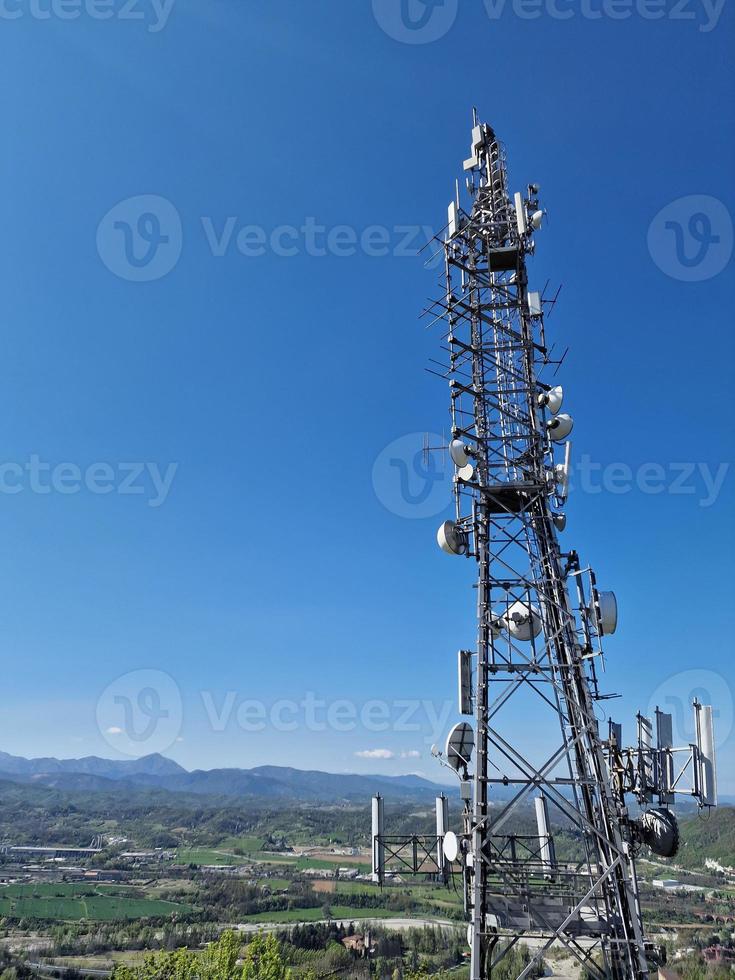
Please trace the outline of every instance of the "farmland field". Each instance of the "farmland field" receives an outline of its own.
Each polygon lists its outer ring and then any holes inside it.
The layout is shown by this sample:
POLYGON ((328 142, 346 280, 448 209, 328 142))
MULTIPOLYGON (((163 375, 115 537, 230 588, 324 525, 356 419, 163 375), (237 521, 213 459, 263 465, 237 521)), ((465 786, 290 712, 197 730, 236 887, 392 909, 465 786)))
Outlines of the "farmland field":
POLYGON ((168 917, 173 913, 186 913, 192 910, 190 906, 161 900, 145 898, 138 890, 122 886, 85 883, 27 883, 0 887, 0 915, 16 918, 35 918, 62 921, 77 921, 82 919, 106 921, 168 917))
MULTIPOLYGON (((297 908, 289 910, 263 913, 244 917, 243 922, 293 923, 298 922, 321 921, 325 918, 323 908, 297 908)), ((345 919, 373 919, 405 916, 405 913, 390 910, 369 908, 356 908, 348 906, 330 905, 331 918, 338 920, 345 919)))

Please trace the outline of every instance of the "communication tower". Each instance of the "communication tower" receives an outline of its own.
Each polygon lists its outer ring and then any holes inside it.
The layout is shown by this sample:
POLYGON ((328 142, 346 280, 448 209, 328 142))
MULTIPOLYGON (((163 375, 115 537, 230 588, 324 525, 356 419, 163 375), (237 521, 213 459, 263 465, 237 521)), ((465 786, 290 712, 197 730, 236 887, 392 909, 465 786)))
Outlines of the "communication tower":
POLYGON ((517 979, 527 977, 553 944, 562 945, 594 978, 644 980, 656 964, 658 952, 644 937, 635 859, 643 844, 665 857, 677 853, 679 828, 669 806, 681 792, 707 807, 717 804, 712 708, 695 702, 696 744, 674 746, 672 717, 657 709, 655 721, 638 715, 636 746, 624 749, 621 725, 606 721, 598 678, 605 639, 616 631, 619 613, 614 593, 600 589, 593 570, 559 540, 567 522, 573 419, 565 410, 565 391, 549 373, 559 366, 546 342, 545 315, 556 300, 529 287, 527 264, 545 220, 536 183, 513 195, 509 191, 505 150, 492 128, 474 116, 470 157, 465 162, 466 194, 451 201, 444 239, 445 288, 428 314, 443 325, 453 433, 448 451, 454 466, 455 515, 438 529, 438 544, 449 556, 470 558, 476 563, 477 649, 458 652, 459 715, 475 717, 454 726, 443 751, 433 752, 458 775, 463 809, 461 830, 450 832, 446 802, 438 801, 436 836, 386 836, 381 798, 373 802, 373 876, 382 883, 390 869, 462 878, 473 980, 484 980, 520 941, 529 945, 530 958, 517 979), (631 794, 639 804, 633 813, 625 799, 631 794))

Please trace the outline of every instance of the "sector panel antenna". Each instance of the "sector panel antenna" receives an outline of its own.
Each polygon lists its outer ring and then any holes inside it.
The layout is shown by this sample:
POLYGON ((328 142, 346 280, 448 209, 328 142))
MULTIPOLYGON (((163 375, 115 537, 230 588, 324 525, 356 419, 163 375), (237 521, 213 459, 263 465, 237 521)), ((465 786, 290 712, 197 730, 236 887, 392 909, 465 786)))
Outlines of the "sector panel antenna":
POLYGON ((699 796, 702 806, 717 806, 716 763, 713 716, 713 710, 711 706, 705 706, 695 700, 694 705, 696 727, 699 786, 699 796))

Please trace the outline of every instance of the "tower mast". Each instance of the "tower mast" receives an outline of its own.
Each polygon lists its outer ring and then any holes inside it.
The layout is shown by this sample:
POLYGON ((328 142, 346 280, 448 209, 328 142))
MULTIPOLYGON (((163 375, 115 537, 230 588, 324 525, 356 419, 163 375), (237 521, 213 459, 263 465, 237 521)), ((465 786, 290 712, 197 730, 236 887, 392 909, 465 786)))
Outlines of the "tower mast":
POLYGON ((674 857, 679 843, 678 824, 668 806, 684 793, 706 808, 718 804, 713 709, 694 700, 696 744, 675 746, 672 716, 657 708, 655 720, 637 715, 637 745, 623 749, 622 726, 610 721, 603 739, 597 668, 603 657, 602 640, 616 631, 618 614, 614 593, 599 591, 594 571, 582 564, 576 551, 561 548, 559 536, 566 528, 573 419, 563 411, 564 390, 543 380, 553 361, 546 342, 544 313, 555 302, 529 289, 527 263, 544 220, 535 183, 510 198, 504 149, 492 128, 475 117, 467 173, 467 208, 458 196, 450 205, 444 240, 445 282, 442 296, 429 308, 435 322, 444 323, 451 405, 455 516, 440 527, 437 542, 446 553, 476 562, 477 622, 476 651, 459 651, 459 711, 475 718, 453 726, 444 752, 434 751, 459 776, 464 828, 459 836, 448 829, 448 801, 438 800, 436 835, 389 835, 384 831, 382 798, 373 801, 373 879, 383 885, 388 868, 448 881, 460 864, 469 929, 472 980, 491 979, 496 966, 524 945, 530 952, 516 959, 518 980, 530 975, 552 945, 561 946, 597 980, 647 980, 658 951, 645 943, 635 864, 637 852, 644 843, 660 856, 674 857), (626 794, 634 794, 643 813, 633 820, 626 804, 626 794))
POLYGON ((562 942, 595 976, 646 979, 648 972, 631 844, 624 831, 627 813, 613 796, 595 709, 597 686, 595 667, 603 634, 615 631, 615 596, 598 592, 593 572, 581 568, 576 552, 562 552, 556 535, 566 519, 558 510, 566 501, 569 458, 557 463, 555 450, 571 431, 572 419, 560 411, 563 392, 539 380, 550 359, 545 340, 543 302, 539 294, 529 292, 526 262, 543 219, 534 185, 512 202, 508 188, 505 152, 491 127, 474 121, 471 156, 465 164, 470 205, 465 212, 455 200, 450 206, 445 250, 446 290, 437 310, 447 325, 455 479, 456 521, 444 524, 438 539, 445 551, 473 556, 477 564, 477 635, 475 701, 476 758, 472 805, 466 812, 469 911, 472 924, 472 979, 483 980, 509 949, 502 936, 516 937, 520 931, 562 942), (509 825, 510 815, 537 790, 559 810, 563 823, 582 833, 585 859, 573 871, 556 869, 541 879, 509 825), (516 731, 525 710, 533 727, 544 712, 554 719, 558 748, 539 763, 529 760, 501 723, 513 712, 516 731), (507 804, 490 808, 493 785, 512 787, 507 804))

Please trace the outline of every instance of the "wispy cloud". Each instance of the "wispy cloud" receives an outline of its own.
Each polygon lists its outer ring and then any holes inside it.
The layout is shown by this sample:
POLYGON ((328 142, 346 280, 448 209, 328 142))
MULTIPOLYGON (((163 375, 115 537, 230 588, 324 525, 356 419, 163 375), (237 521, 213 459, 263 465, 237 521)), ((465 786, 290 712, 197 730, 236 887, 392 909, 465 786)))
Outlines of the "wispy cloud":
POLYGON ((106 729, 106 734, 113 735, 119 735, 123 734, 123 729, 117 726, 112 726, 106 729))
POLYGON ((374 759, 387 760, 399 758, 402 759, 415 759, 421 757, 421 753, 416 750, 403 750, 398 753, 388 749, 379 748, 367 749, 355 752, 356 756, 363 759, 374 759))

